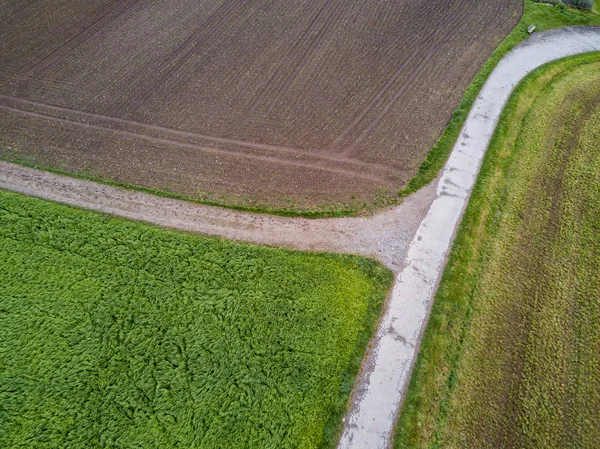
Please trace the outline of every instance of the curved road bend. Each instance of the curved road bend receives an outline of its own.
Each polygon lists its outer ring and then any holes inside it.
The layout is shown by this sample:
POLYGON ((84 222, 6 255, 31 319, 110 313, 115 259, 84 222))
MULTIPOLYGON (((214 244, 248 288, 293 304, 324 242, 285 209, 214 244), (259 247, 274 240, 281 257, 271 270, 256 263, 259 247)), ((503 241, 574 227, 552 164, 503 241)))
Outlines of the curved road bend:
POLYGON ((534 69, 550 61, 571 55, 600 50, 600 27, 583 27, 553 30, 536 34, 516 47, 502 59, 482 89, 468 117, 437 185, 436 196, 409 247, 404 269, 397 277, 388 308, 379 327, 373 348, 367 358, 350 410, 345 419, 345 425, 338 449, 373 449, 390 447, 393 441, 393 430, 416 357, 421 336, 424 329, 435 291, 457 228, 473 187, 485 152, 504 106, 516 84, 534 69))
POLYGON ((555 30, 537 34, 511 51, 498 65, 483 88, 468 118, 440 179, 405 200, 403 204, 372 217, 315 220, 277 217, 232 211, 157 196, 32 169, 0 161, 0 188, 11 190, 50 200, 177 229, 204 233, 247 242, 283 246, 297 249, 358 254, 379 259, 398 274, 389 304, 381 323, 372 349, 368 355, 345 424, 339 448, 385 448, 391 444, 393 428, 414 361, 435 290, 459 221, 470 194, 483 156, 500 113, 513 87, 531 70, 553 59, 600 49, 600 29, 588 27, 555 30))

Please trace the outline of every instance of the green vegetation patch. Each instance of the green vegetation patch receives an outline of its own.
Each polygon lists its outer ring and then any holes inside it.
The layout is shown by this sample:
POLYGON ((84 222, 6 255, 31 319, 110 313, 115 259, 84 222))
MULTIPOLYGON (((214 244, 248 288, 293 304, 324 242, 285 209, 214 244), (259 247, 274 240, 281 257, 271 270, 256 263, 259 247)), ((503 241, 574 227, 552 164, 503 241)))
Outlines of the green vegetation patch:
POLYGON ((169 231, 0 191, 0 447, 7 448, 286 448, 330 446, 334 443, 353 382, 393 275, 377 263, 360 258, 295 252, 236 244, 230 242, 169 231))
POLYGON ((600 25, 600 15, 596 4, 591 12, 568 7, 563 4, 551 5, 530 0, 525 0, 523 15, 519 24, 504 40, 485 63, 466 91, 458 107, 454 112, 444 132, 422 163, 417 173, 399 193, 401 197, 407 196, 433 181, 445 163, 455 143, 473 104, 485 82, 500 60, 514 47, 529 37, 527 30, 530 25, 536 25, 536 32, 568 26, 600 25))
POLYGON ((600 52, 566 59, 539 69, 518 86, 504 112, 486 157, 439 288, 397 428, 395 448, 479 447, 560 448, 595 448, 600 440, 600 201, 600 52))

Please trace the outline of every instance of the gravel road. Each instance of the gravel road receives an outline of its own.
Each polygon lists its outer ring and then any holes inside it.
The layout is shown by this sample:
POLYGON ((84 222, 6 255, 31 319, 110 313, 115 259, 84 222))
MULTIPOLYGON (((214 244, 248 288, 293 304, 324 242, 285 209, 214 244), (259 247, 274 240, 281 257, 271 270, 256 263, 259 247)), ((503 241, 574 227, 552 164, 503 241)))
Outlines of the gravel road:
POLYGON ((370 217, 361 217, 326 219, 291 218, 241 212, 158 196, 113 186, 51 173, 0 161, 0 188, 10 190, 45 199, 177 229, 224 237, 234 240, 305 250, 356 254, 378 259, 396 273, 402 268, 408 246, 427 211, 435 194, 435 183, 407 199, 400 205, 370 217))

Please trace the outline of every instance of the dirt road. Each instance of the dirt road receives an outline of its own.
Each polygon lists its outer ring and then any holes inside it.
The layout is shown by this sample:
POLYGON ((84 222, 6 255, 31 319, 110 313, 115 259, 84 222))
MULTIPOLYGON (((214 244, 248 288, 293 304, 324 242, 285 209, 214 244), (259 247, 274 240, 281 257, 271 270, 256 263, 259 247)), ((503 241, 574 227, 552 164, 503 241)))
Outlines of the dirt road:
POLYGON ((435 194, 434 184, 407 199, 403 204, 371 217, 324 219, 289 218, 247 213, 202 205, 180 200, 167 198, 33 169, 5 162, 0 162, 0 187, 49 200, 147 222, 171 228, 219 236, 239 241, 280 246, 304 250, 358 254, 380 260, 397 274, 400 270, 408 247, 435 194))

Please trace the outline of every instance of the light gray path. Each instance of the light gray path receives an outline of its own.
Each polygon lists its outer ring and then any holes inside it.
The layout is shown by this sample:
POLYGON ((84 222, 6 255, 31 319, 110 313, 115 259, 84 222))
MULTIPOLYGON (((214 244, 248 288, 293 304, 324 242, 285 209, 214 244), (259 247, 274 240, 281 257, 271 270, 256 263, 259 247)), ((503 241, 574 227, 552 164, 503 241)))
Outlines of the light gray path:
POLYGON ((352 406, 345 420, 345 426, 339 445, 340 449, 370 449, 390 447, 392 440, 392 432, 417 353, 419 343, 443 267, 457 227, 468 200, 484 155, 501 112, 511 92, 517 83, 536 67, 559 58, 600 49, 600 28, 586 27, 582 28, 568 28, 535 34, 504 57, 487 81, 473 107, 437 185, 436 197, 409 247, 405 267, 396 280, 389 305, 381 324, 372 350, 367 359, 352 406))
POLYGON ((427 211, 435 194, 435 185, 431 185, 407 199, 400 205, 371 217, 320 219, 289 218, 245 213, 222 208, 211 207, 180 200, 172 199, 56 174, 0 161, 0 188, 16 191, 29 195, 168 227, 224 237, 240 241, 281 246, 303 250, 324 251, 362 255, 380 260, 396 273, 402 268, 408 246, 427 211))

